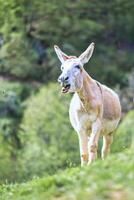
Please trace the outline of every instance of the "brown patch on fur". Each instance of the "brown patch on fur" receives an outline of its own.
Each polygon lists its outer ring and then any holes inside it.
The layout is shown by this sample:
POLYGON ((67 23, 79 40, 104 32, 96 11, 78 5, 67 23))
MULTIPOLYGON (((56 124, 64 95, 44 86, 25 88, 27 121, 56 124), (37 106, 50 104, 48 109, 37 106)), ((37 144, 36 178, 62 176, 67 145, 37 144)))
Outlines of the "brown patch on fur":
POLYGON ((88 159, 88 154, 82 154, 81 156, 84 162, 85 160, 87 163, 88 159))
POLYGON ((90 148, 90 152, 95 153, 96 153, 97 149, 97 145, 95 144, 93 145, 91 145, 90 148))

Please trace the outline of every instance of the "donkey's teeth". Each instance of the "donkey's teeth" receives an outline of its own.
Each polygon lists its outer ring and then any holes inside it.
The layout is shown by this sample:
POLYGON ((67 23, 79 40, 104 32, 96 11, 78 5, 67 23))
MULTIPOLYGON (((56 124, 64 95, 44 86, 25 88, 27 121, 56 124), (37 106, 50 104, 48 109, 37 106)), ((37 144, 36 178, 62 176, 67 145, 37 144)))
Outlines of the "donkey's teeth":
POLYGON ((67 93, 68 92, 70 88, 70 84, 67 85, 63 87, 62 88, 61 92, 63 93, 67 93))
POLYGON ((62 89, 62 93, 65 93, 69 90, 63 87, 62 89))

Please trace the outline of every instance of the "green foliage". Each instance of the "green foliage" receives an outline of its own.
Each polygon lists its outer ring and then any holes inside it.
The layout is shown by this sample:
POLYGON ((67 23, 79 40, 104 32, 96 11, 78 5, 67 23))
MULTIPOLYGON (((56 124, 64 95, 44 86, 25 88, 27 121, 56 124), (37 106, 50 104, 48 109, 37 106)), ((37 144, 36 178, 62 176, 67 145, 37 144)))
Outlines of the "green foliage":
POLYGON ((33 90, 32 91, 32 86, 25 84, 21 84, 18 82, 10 82, 6 80, 6 81, 1 79, 0 82, 0 147, 1 145, 0 152, 0 182, 2 182, 8 179, 9 180, 13 180, 18 176, 17 174, 18 164, 17 157, 22 147, 21 138, 19 134, 18 135, 19 125, 24 110, 24 106, 22 102, 24 101, 26 97, 28 97, 33 90))
POLYGON ((54 67, 59 64, 53 49, 53 45, 56 44, 60 45, 68 54, 72 54, 79 55, 89 44, 93 40, 96 44, 96 48, 94 57, 91 61, 91 66, 88 70, 91 74, 93 76, 101 81, 113 86, 117 84, 121 85, 123 87, 127 85, 127 74, 133 67, 133 45, 134 41, 133 36, 134 32, 133 23, 134 4, 132 0, 124 0, 118 1, 114 0, 110 2, 94 0, 75 1, 67 0, 59 3, 58 0, 51 1, 45 0, 47 1, 42 0, 38 1, 34 0, 25 0, 21 1, 13 0, 6 0, 8 1, 1 0, 0 15, 1 19, 0 28, 0 42, 1 46, 0 51, 0 72, 5 75, 9 74, 22 79, 31 79, 48 82, 48 81, 57 79, 58 67, 54 67))
POLYGON ((0 147, 1 145, 0 152, 0 179, 1 181, 7 177, 11 180, 14 175, 13 170, 15 167, 16 149, 20 148, 20 141, 18 136, 16 132, 18 122, 22 112, 20 102, 20 98, 22 91, 22 86, 18 83, 10 83, 7 81, 0 80, 0 147))
POLYGON ((16 82, 17 83, 10 83, 7 81, 5 81, 1 80, 0 83, 0 121, 0 129, 1 135, 3 135, 4 140, 8 140, 9 138, 11 139, 17 127, 17 123, 19 120, 22 114, 21 96, 23 92, 23 86, 20 84, 16 82))
POLYGON ((0 131, 4 137, 8 139, 12 135, 16 132, 18 128, 17 124, 18 124, 22 116, 23 108, 22 102, 30 93, 29 88, 30 90, 30 86, 24 85, 17 82, 12 82, 1 80, 0 81, 0 131))
POLYGON ((21 135, 21 140, 23 141, 24 149, 22 153, 22 157, 20 157, 20 162, 22 167, 22 171, 24 170, 23 176, 27 179, 29 177, 40 175, 44 173, 53 173, 59 169, 71 166, 76 164, 79 160, 79 155, 77 134, 73 130, 70 124, 68 114, 69 100, 69 96, 64 96, 60 94, 59 89, 56 84, 51 84, 46 87, 44 87, 34 96, 29 99, 27 103, 27 108, 24 113, 24 117, 23 118, 20 126, 21 130, 19 134, 21 135))
POLYGON ((134 139, 133 135, 134 133, 134 110, 133 110, 129 112, 124 118, 116 132, 115 139, 114 137, 114 142, 112 146, 112 151, 115 152, 120 152, 126 149, 126 148, 130 148, 132 144, 132 142, 134 139))
POLYGON ((126 153, 122 153, 111 156, 103 162, 102 161, 98 161, 94 163, 90 166, 83 168, 75 168, 67 170, 52 176, 44 177, 40 179, 38 178, 26 183, 21 184, 11 185, 6 184, 1 186, 0 189, 1 200, 8 200, 6 199, 15 200, 22 200, 26 199, 31 200, 35 199, 40 200, 48 199, 46 200, 62 199, 79 200, 88 199, 92 199, 96 200, 101 199, 106 199, 113 200, 115 199, 130 200, 134 198, 133 188, 134 186, 134 181, 133 179, 134 173, 133 169, 134 157, 132 152, 128 152, 126 153))

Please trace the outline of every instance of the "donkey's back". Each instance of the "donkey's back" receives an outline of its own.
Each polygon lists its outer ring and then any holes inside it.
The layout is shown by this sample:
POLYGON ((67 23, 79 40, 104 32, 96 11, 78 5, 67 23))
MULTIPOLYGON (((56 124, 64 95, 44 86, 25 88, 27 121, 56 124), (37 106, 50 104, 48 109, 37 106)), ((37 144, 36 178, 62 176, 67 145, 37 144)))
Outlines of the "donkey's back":
POLYGON ((121 114, 121 108, 119 98, 117 94, 111 89, 106 86, 101 84, 102 91, 103 101, 103 118, 110 120, 115 119, 119 119, 121 114))
POLYGON ((106 86, 99 83, 102 93, 103 109, 103 119, 102 121, 103 125, 102 134, 106 134, 114 131, 116 128, 119 122, 121 115, 121 107, 118 95, 111 89, 106 86))

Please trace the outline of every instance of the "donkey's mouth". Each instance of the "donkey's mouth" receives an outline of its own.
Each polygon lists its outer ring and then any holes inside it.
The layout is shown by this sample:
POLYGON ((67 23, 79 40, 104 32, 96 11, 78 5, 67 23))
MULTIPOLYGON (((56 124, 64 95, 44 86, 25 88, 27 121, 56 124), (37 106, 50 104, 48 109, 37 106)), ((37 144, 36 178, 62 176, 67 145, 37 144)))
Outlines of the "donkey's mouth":
POLYGON ((67 93, 68 92, 70 88, 70 84, 65 85, 67 86, 62 87, 62 93, 67 93))

